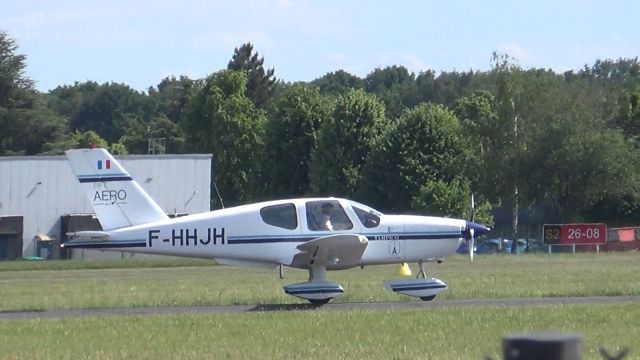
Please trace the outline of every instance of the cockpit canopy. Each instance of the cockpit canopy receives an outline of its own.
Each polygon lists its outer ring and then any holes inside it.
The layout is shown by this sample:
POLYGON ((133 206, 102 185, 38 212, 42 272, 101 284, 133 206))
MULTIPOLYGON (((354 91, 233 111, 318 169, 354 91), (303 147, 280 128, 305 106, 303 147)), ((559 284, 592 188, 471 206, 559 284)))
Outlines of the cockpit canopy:
POLYGON ((306 218, 306 225, 308 230, 315 231, 338 231, 353 230, 355 221, 366 228, 376 228, 380 223, 381 213, 372 208, 354 201, 341 199, 328 198, 326 199, 312 199, 304 200, 303 206, 296 207, 294 202, 285 202, 277 204, 267 205, 260 209, 260 215, 264 223, 277 227, 289 230, 293 230, 298 229, 299 219, 306 218))

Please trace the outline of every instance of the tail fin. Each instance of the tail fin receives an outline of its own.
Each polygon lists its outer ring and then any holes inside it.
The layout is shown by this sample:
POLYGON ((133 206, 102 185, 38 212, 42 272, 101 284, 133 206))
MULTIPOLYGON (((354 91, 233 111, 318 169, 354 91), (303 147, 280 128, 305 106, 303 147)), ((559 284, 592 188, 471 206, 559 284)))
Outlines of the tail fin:
POLYGON ((70 165, 78 179, 104 230, 108 230, 167 219, 167 215, 113 157, 106 149, 78 149, 65 151, 70 165))

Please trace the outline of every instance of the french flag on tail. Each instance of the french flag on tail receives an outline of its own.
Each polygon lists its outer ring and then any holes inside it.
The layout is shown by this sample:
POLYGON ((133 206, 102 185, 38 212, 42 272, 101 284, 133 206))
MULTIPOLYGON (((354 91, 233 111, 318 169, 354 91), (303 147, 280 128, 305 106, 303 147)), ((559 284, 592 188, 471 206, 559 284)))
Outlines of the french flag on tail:
MULTIPOLYGON (((97 160, 97 169, 99 170, 103 170, 103 160, 97 160)), ((110 160, 105 160, 104 163, 104 169, 110 169, 111 165, 111 164, 110 160)))

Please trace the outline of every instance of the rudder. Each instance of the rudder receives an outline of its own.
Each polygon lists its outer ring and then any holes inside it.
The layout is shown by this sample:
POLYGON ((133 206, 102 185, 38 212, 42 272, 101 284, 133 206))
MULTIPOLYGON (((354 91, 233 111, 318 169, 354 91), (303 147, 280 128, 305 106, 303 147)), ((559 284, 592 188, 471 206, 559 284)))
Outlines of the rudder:
POLYGON ((167 215, 157 204, 106 149, 98 148, 94 149, 77 149, 65 151, 70 165, 98 218, 104 231, 168 219, 167 215))

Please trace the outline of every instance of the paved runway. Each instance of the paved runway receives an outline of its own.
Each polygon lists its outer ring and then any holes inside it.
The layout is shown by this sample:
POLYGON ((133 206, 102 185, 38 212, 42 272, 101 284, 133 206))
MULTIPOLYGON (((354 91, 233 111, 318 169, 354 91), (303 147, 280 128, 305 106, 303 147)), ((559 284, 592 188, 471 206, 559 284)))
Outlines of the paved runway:
POLYGON ((253 305, 178 306, 174 307, 105 308, 95 309, 70 309, 35 311, 0 311, 0 320, 19 319, 53 318, 99 316, 144 316, 151 315, 233 313, 264 311, 311 311, 319 308, 324 311, 365 310, 386 310, 448 308, 494 306, 513 307, 578 304, 640 303, 640 296, 604 296, 600 297, 575 297, 539 298, 487 299, 447 300, 436 300, 431 302, 411 301, 377 302, 365 303, 361 302, 331 303, 320 307, 309 304, 275 304, 253 305))

